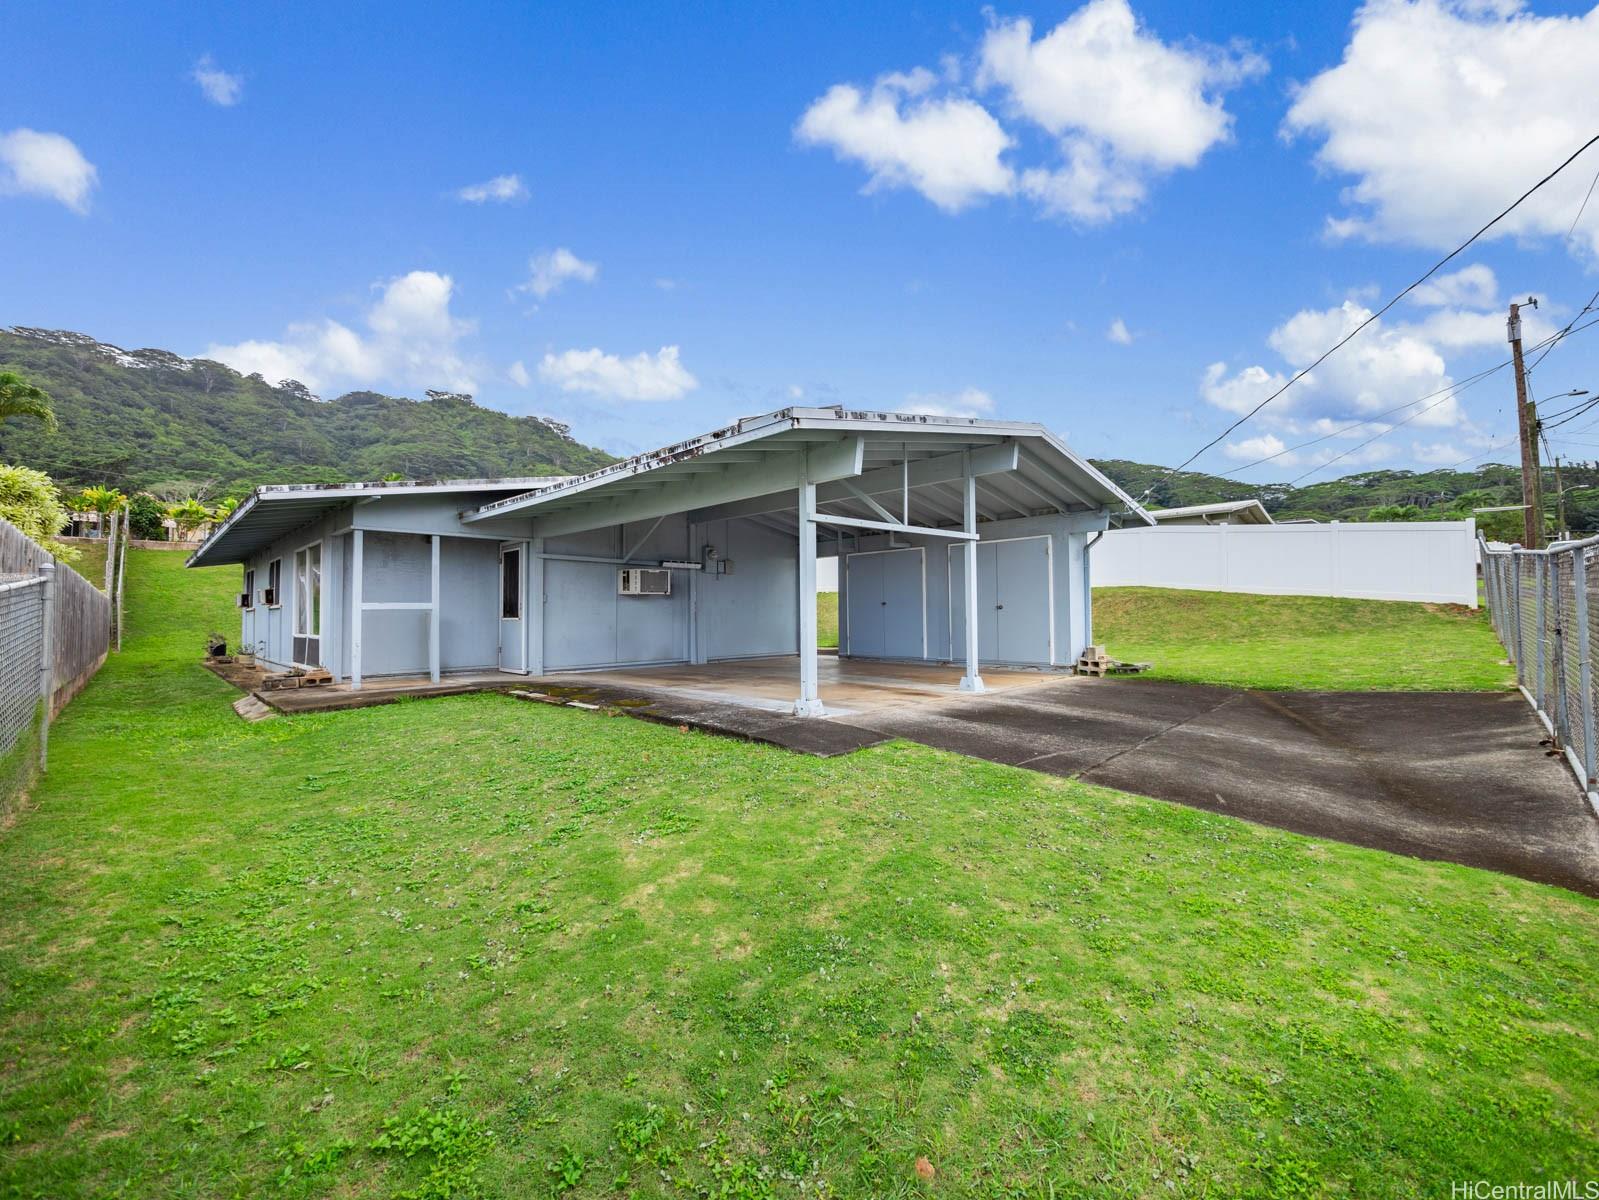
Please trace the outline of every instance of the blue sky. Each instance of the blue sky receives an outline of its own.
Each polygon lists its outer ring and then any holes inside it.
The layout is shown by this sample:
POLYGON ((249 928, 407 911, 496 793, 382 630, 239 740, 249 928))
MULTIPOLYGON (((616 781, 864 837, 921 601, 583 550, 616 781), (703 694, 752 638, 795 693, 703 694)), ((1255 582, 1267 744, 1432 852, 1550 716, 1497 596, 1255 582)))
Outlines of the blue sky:
MULTIPOLYGON (((0 82, 0 323, 75 329, 127 347, 156 346, 303 379, 324 397, 362 386, 415 396, 427 387, 463 387, 487 407, 557 416, 584 440, 629 453, 792 402, 937 409, 1045 421, 1087 454, 1175 464, 1599 130, 1599 12, 1545 5, 1207 5, 1096 0, 1086 6, 621 6, 420 8, 8 5, 0 16, 10 61, 49 65, 0 82)), ((1503 359, 1504 302, 1530 292, 1543 299, 1529 337, 1563 326, 1599 287, 1599 195, 1570 229, 1599 164, 1596 147, 1419 303, 1408 302, 1194 465, 1229 472, 1264 481, 1332 477, 1370 465, 1411 467, 1513 457, 1509 374, 1401 409, 1503 359)), ((1599 385, 1594 335, 1573 335, 1535 373, 1538 396, 1599 385)), ((1599 458, 1599 431, 1574 422, 1557 450, 1599 458)))

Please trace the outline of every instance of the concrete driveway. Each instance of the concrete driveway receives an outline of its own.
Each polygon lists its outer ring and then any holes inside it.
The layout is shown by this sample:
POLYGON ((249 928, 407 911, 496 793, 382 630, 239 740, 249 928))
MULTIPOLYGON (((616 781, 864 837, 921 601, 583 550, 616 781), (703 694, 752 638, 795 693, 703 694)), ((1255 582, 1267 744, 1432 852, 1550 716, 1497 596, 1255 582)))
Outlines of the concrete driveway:
MULTIPOLYGON (((898 738, 1368 847, 1483 867, 1599 896, 1599 822, 1563 761, 1545 753, 1542 727, 1521 697, 1513 693, 1415 693, 1257 692, 1144 680, 1029 675, 1006 689, 975 698, 954 690, 954 670, 930 681, 897 668, 881 679, 848 663, 855 686, 828 698, 838 715, 828 720, 799 720, 744 679, 716 670, 666 679, 651 673, 615 672, 529 681, 535 687, 580 683, 600 705, 627 697, 634 714, 830 756, 898 738)), ((745 669, 771 680, 775 695, 792 696, 794 662, 779 660, 745 669)))
POLYGON ((1000 696, 875 710, 866 722, 874 732, 1354 844, 1483 867, 1599 896, 1599 820, 1579 791, 1567 766, 1539 745, 1543 729, 1519 694, 1254 692, 1152 681, 1072 678, 1000 696))

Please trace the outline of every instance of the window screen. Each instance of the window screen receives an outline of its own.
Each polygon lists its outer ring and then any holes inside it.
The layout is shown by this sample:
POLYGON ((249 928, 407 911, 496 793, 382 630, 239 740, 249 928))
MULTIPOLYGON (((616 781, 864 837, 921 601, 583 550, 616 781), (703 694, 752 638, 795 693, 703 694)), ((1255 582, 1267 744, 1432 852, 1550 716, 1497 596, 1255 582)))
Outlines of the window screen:
POLYGON ((297 636, 316 637, 320 636, 321 598, 321 544, 317 543, 296 552, 295 557, 295 632, 297 636))
POLYGON ((503 619, 518 619, 521 615, 521 590, 520 549, 510 549, 503 552, 502 557, 501 583, 502 587, 502 610, 501 615, 503 619))

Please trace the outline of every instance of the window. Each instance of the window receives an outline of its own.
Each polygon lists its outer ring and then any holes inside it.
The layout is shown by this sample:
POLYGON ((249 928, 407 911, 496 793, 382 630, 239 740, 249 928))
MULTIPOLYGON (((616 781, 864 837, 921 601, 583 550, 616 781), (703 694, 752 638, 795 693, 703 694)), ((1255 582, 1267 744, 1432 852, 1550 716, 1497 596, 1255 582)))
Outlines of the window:
POLYGON ((521 577, 520 564, 521 550, 512 548, 503 551, 501 558, 502 619, 519 619, 521 615, 521 577))
POLYGON ((294 634, 298 637, 319 637, 321 613, 321 543, 316 543, 295 552, 294 560, 295 582, 294 611, 294 634))
POLYGON ((265 601, 269 607, 281 607, 281 559, 275 559, 268 563, 267 576, 267 585, 265 601))
POLYGON ((243 607, 253 609, 256 604, 255 583, 256 575, 254 568, 246 568, 244 572, 243 593, 244 602, 243 607))

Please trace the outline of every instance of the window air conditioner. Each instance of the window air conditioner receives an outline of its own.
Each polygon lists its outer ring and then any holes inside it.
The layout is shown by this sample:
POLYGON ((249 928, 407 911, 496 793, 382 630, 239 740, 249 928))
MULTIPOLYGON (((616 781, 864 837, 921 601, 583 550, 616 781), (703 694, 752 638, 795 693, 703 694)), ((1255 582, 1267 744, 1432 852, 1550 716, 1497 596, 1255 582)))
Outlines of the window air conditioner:
POLYGON ((670 596, 671 572, 663 569, 624 568, 619 571, 618 594, 625 596, 670 596))

